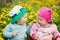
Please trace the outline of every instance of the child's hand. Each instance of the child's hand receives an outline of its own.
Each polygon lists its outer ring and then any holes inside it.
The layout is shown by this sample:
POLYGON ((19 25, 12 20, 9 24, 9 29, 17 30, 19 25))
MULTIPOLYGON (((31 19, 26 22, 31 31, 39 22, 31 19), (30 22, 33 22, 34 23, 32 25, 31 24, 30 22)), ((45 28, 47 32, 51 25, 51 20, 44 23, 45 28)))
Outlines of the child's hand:
POLYGON ((17 34, 18 33, 14 32, 13 31, 12 36, 16 36, 17 34))
POLYGON ((57 40, 60 40, 60 38, 57 38, 57 40))
POLYGON ((32 21, 28 24, 31 26, 35 23, 32 21))
POLYGON ((35 37, 35 40, 40 40, 39 37, 35 37))
POLYGON ((40 38, 36 35, 35 34, 35 39, 38 40, 40 40, 40 38))

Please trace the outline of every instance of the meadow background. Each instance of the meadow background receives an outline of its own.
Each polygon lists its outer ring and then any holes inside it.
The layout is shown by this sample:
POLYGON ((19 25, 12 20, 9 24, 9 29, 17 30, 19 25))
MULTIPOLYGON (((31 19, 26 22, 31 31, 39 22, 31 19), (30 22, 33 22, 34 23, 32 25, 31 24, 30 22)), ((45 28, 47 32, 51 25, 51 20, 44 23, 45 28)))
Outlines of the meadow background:
POLYGON ((55 23, 56 24, 59 31, 60 33, 60 0, 0 0, 0 40, 8 40, 2 36, 2 32, 3 32, 6 25, 10 22, 11 18, 9 15, 10 10, 15 6, 17 5, 22 6, 25 8, 27 8, 31 11, 28 15, 28 19, 27 24, 32 21, 35 22, 36 22, 37 18, 37 16, 38 12, 41 7, 48 7, 52 9, 54 11, 52 12, 53 18, 53 23, 55 23))

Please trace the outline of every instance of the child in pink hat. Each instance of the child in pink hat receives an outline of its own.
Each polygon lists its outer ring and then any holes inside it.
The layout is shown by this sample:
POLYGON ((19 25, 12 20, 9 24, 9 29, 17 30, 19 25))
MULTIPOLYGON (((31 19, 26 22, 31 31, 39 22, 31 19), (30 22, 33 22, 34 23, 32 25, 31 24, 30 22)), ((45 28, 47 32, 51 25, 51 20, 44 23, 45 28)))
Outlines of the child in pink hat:
POLYGON ((52 40, 53 37, 57 39, 55 40, 60 40, 60 34, 57 29, 57 26, 54 24, 52 24, 52 10, 49 8, 44 7, 42 8, 41 8, 38 14, 38 19, 36 23, 34 24, 33 25, 30 31, 30 33, 31 37, 35 40, 52 40))

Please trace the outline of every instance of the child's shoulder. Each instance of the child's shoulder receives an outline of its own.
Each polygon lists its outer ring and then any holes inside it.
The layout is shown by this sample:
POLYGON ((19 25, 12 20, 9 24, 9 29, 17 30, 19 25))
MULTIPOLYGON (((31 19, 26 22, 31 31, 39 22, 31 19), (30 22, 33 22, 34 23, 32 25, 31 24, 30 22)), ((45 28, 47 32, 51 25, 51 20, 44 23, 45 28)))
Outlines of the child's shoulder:
POLYGON ((57 25, 53 23, 52 25, 51 23, 51 26, 55 26, 57 25))
POLYGON ((54 24, 51 24, 52 29, 53 28, 57 28, 57 25, 53 23, 54 24))
POLYGON ((31 26, 36 26, 38 24, 36 23, 35 23, 31 26))
POLYGON ((8 23, 6 27, 10 27, 14 25, 11 23, 9 23, 9 25, 8 23))
POLYGON ((12 23, 8 23, 10 24, 6 24, 10 26, 10 25, 14 25, 12 23))
POLYGON ((37 28, 38 24, 37 26, 37 23, 34 23, 32 26, 32 28, 37 28))

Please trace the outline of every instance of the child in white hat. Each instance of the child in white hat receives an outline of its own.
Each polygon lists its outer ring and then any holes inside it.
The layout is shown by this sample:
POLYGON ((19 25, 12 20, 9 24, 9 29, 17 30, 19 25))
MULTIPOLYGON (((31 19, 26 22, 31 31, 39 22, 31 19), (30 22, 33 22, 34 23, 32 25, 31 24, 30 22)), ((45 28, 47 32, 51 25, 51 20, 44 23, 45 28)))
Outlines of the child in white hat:
POLYGON ((27 20, 27 15, 29 11, 28 9, 24 8, 23 8, 20 6, 16 6, 10 11, 10 15, 12 18, 11 22, 6 26, 4 31, 3 34, 4 37, 8 38, 8 40, 25 40, 27 28, 26 29, 26 24, 25 24, 27 20))

